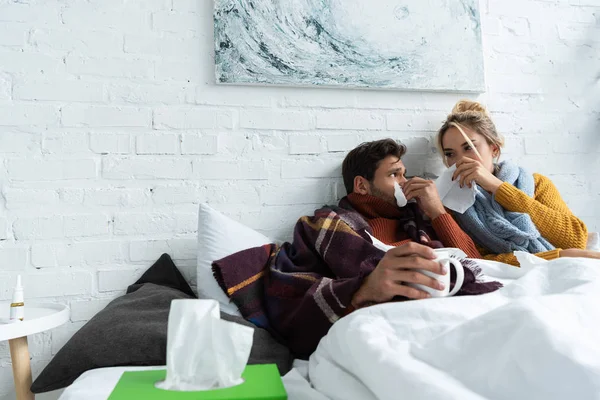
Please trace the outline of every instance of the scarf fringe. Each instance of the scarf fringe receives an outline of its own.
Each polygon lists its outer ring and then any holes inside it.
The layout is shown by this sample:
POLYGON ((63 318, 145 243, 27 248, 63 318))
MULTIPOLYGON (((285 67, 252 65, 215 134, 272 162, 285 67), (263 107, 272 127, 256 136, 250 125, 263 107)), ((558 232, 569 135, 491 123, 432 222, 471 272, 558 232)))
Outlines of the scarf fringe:
MULTIPOLYGON (((463 267, 465 274, 463 285, 456 295, 458 296, 463 295, 476 295, 493 292, 503 287, 502 283, 495 281, 484 281, 484 275, 480 266, 473 260, 457 258, 463 267)), ((451 281, 455 283, 456 277, 455 272, 451 276, 451 281)))

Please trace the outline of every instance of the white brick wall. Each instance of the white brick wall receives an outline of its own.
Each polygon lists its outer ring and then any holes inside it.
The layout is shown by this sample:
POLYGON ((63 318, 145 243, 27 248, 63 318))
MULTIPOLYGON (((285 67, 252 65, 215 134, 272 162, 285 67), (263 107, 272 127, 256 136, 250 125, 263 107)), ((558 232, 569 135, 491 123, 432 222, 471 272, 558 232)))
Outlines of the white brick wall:
POLYGON ((182 154, 206 154, 204 155, 216 154, 218 151, 218 135, 207 135, 196 133, 190 133, 188 134, 182 134, 181 144, 182 148, 181 147, 182 154))
POLYGON ((183 107, 160 107, 155 109, 154 114, 154 129, 208 129, 220 127, 227 128, 232 128, 232 116, 230 111, 224 111, 217 109, 185 106, 183 107))
MULTIPOLYGON (((77 329, 137 278, 162 252, 169 252, 190 282, 195 284, 196 206, 203 201, 270 236, 288 238, 296 218, 345 194, 340 176, 342 156, 361 141, 390 137, 401 139, 410 147, 406 160, 410 173, 439 172, 441 164, 433 151, 433 134, 460 94, 300 88, 215 86, 214 79, 211 2, 203 0, 115 0, 93 1, 65 0, 0 0, 0 300, 8 300, 17 274, 23 274, 27 297, 41 301, 57 301, 71 306, 71 321, 59 329, 30 337, 35 375, 77 329)), ((522 165, 551 177, 572 209, 586 221, 592 230, 600 230, 600 148, 598 111, 600 106, 600 0, 489 0, 481 3, 487 91, 478 98, 487 103, 507 141, 505 156, 518 160, 522 165)), ((13 399, 9 358, 5 344, 0 344, 0 400, 13 399)), ((55 399, 57 394, 41 397, 55 399)))
POLYGON ((144 133, 136 137, 136 154, 177 154, 179 149, 179 136, 171 133, 160 133, 156 134, 152 133, 144 133))

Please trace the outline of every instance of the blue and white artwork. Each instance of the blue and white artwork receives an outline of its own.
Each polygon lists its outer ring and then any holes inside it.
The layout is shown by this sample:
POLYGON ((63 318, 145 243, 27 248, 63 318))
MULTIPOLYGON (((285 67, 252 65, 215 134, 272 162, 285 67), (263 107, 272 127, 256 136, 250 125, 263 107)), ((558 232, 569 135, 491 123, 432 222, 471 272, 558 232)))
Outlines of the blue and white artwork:
POLYGON ((216 77, 217 83, 238 84, 268 84, 292 86, 304 85, 385 88, 411 90, 478 92, 484 91, 484 73, 478 0, 215 0, 214 23, 216 77))

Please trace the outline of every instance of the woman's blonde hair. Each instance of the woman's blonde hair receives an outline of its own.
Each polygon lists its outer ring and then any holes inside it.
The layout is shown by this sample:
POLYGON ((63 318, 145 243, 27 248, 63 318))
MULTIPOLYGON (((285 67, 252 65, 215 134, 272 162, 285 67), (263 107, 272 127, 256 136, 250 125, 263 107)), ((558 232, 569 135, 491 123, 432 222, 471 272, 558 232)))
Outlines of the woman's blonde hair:
POLYGON ((443 158, 444 155, 443 146, 443 136, 450 127, 455 127, 464 133, 463 128, 464 126, 484 136, 488 144, 497 146, 498 150, 498 158, 500 155, 501 148, 504 144, 504 140, 501 135, 497 132, 495 125, 485 107, 481 104, 477 102, 468 100, 462 100, 457 102, 439 130, 437 137, 437 147, 443 158))

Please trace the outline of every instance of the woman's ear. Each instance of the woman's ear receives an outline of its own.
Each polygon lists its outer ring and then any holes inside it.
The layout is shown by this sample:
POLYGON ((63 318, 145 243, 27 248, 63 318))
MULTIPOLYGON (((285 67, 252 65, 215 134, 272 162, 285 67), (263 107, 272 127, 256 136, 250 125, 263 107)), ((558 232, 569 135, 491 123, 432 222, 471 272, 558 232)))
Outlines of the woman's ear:
POLYGON ((356 176, 354 179, 354 185, 353 192, 359 194, 363 195, 370 194, 370 185, 368 181, 368 180, 361 176, 356 176))
POLYGON ((500 151, 499 146, 495 145, 492 145, 492 155, 494 159, 498 158, 500 155, 500 151))

